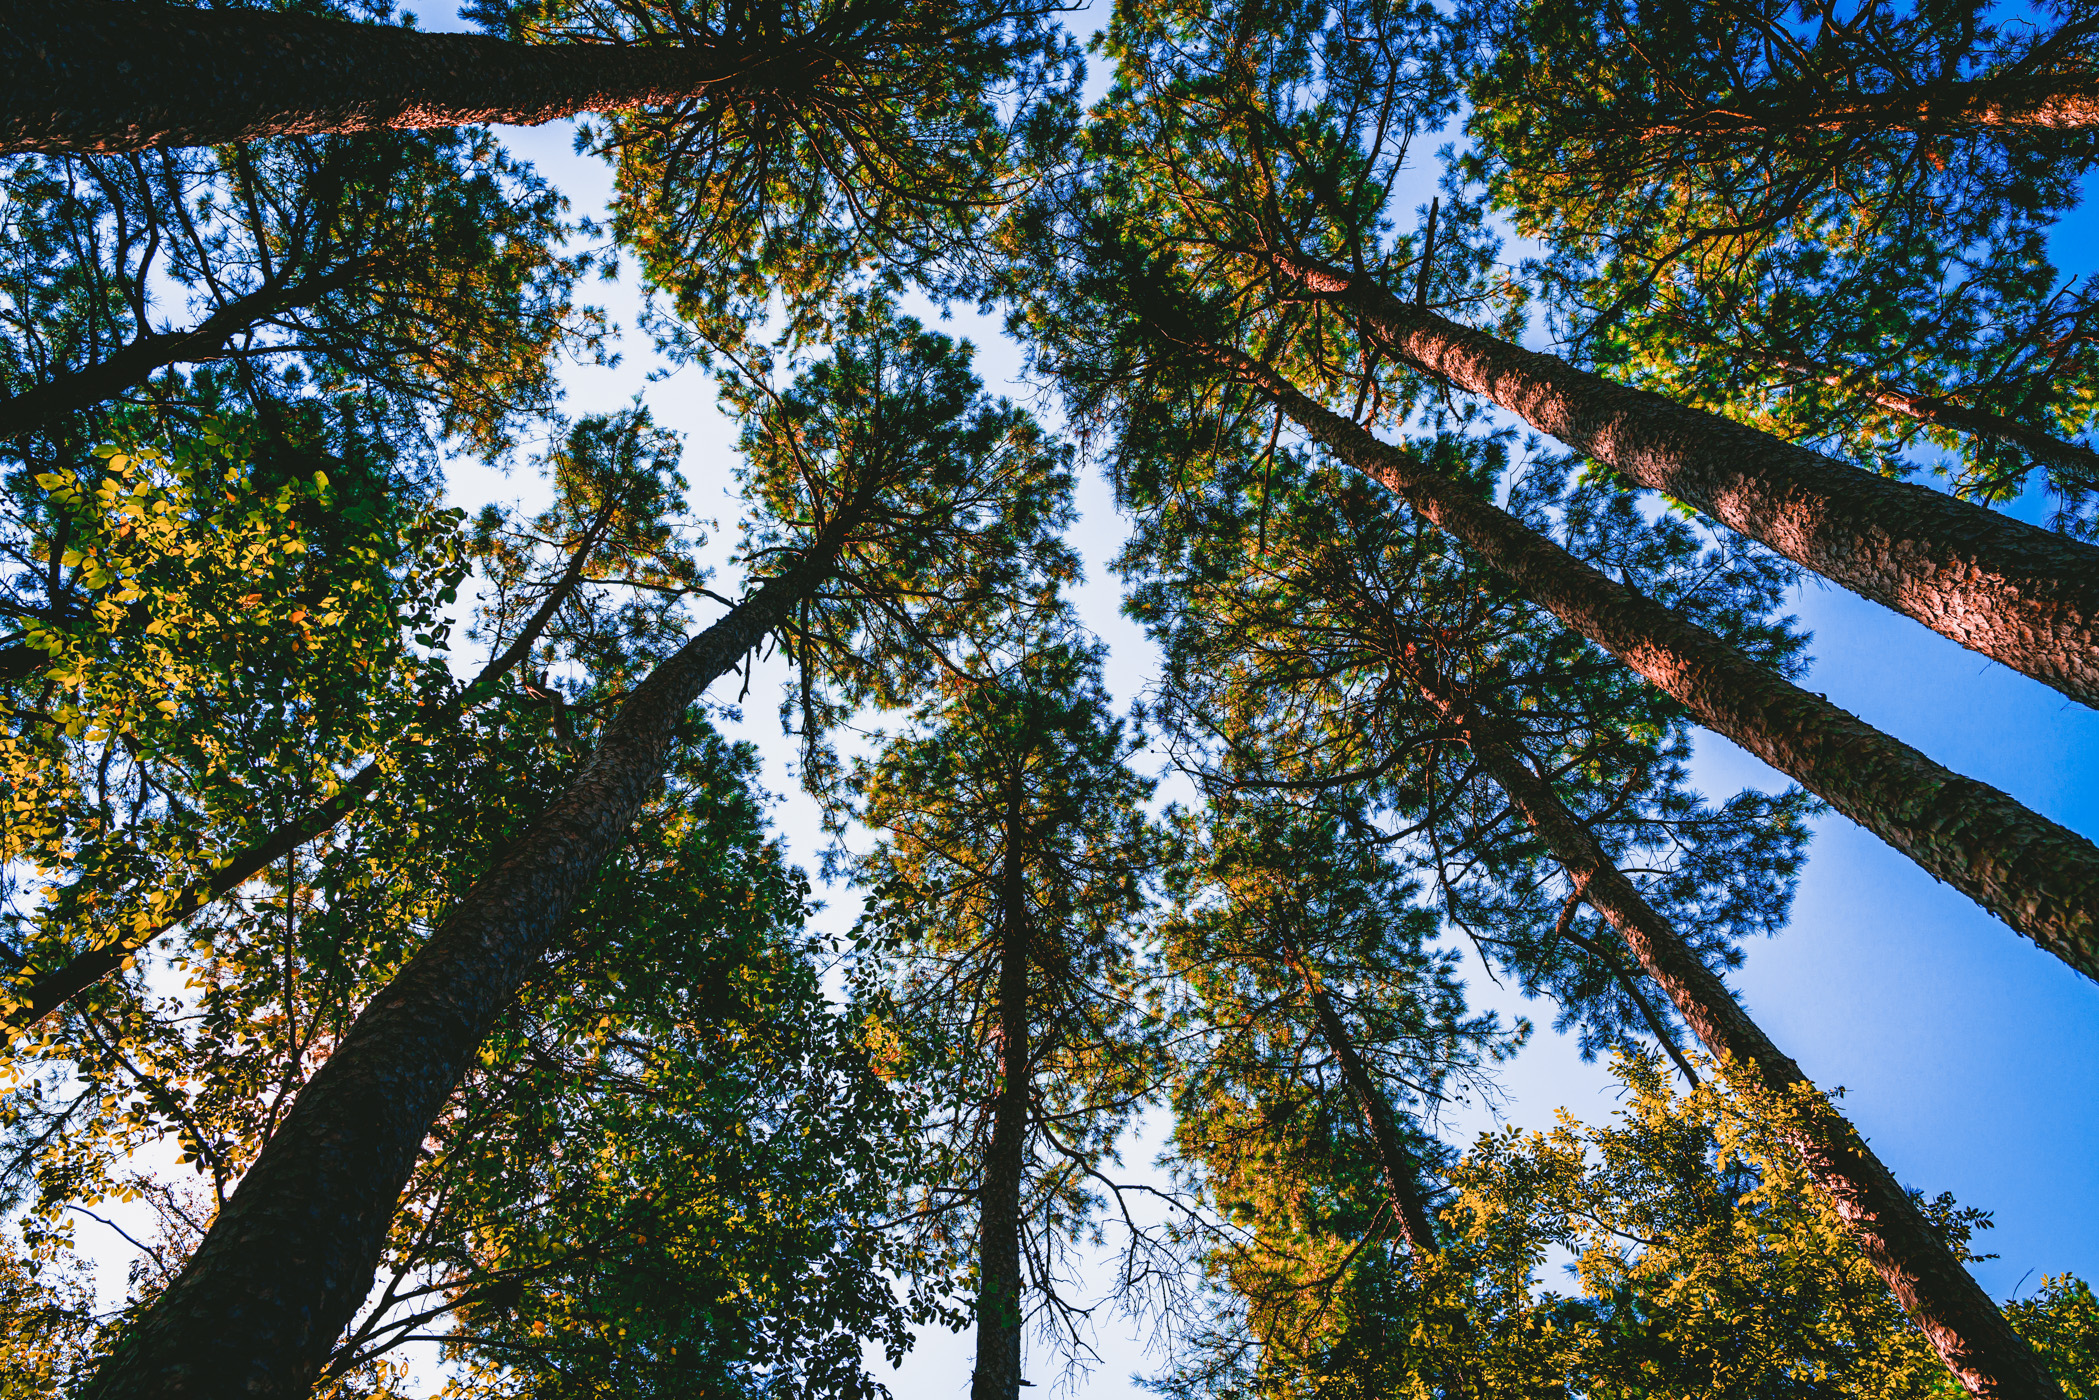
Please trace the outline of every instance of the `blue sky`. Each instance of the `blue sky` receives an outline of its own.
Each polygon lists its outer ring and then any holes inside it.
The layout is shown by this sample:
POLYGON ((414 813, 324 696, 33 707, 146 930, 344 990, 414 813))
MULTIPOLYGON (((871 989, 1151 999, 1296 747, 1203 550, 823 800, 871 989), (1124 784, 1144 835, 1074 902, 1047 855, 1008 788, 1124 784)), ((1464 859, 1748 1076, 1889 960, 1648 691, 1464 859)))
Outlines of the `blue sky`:
MULTIPOLYGON (((2099 1275, 2099 989, 1846 820, 1821 819, 1789 929, 1753 947, 1735 982, 1753 1015, 1821 1086, 1845 1089, 1844 1107, 1902 1182, 1994 1213, 1997 1225, 1979 1243, 2002 1257, 1978 1266, 1980 1280, 1997 1297, 2030 1292, 2045 1274, 2099 1275)), ((2099 833, 2099 715, 1844 590, 1812 582, 1798 590, 1794 610, 1814 635, 1811 687, 1951 768, 1999 786, 2038 811, 2081 832, 2099 833)), ((721 518, 714 555, 723 558, 734 536, 728 429, 701 374, 687 369, 650 382, 655 360, 643 338, 629 333, 619 369, 576 366, 566 372, 570 414, 619 408, 640 392, 660 421, 687 434, 685 465, 697 513, 721 518)), ((1151 651, 1125 618, 1106 562, 1122 535, 1103 485, 1090 477, 1081 490, 1085 519, 1075 536, 1089 565, 1080 610, 1111 647, 1110 683, 1121 701, 1133 700, 1150 674, 1151 651)), ((1544 1029, 1505 1073, 1506 1121, 1544 1128, 1561 1107, 1592 1123, 1613 1111, 1613 1084, 1598 1066, 1582 1065, 1568 1041, 1544 1029)), ((778 736, 773 690, 762 671, 738 730, 765 751, 769 788, 783 796, 777 816, 795 859, 813 868, 821 839, 790 773, 791 750, 778 736)), ((588 214, 600 209, 610 182, 604 166, 572 155, 568 124, 504 133, 588 214)), ((962 1394, 968 1385, 968 1337, 932 1336, 890 1382, 898 1396, 962 1394)), ((1746 784, 1773 789, 1782 779, 1725 741, 1707 734, 1698 745, 1697 779, 1717 799, 1746 784)), ((1126 1375, 1153 1367, 1117 1320, 1103 1319, 1098 1337, 1103 1362, 1079 1390, 1090 1397, 1134 1394, 1126 1375)), ((1017 381, 1020 353, 991 323, 967 316, 945 330, 974 339, 988 386, 1028 402, 1034 389, 1017 381)), ((523 471, 507 478, 464 464, 452 477, 458 502, 542 498, 543 486, 523 471)), ((2099 255, 2099 214, 2089 204, 2057 230, 2055 259, 2068 272, 2090 271, 2099 255)), ((1550 1007, 1528 1007, 1475 976, 1474 998, 1549 1022, 1550 1007)), ((634 325, 632 280, 598 290, 619 321, 634 325)), ((857 898, 841 890, 825 923, 841 927, 857 898)), ((1459 1138, 1488 1124, 1478 1111, 1448 1125, 1459 1138)), ((426 28, 456 27, 418 6, 426 28)), ((1150 1151, 1139 1143, 1129 1155, 1134 1168, 1150 1151)))

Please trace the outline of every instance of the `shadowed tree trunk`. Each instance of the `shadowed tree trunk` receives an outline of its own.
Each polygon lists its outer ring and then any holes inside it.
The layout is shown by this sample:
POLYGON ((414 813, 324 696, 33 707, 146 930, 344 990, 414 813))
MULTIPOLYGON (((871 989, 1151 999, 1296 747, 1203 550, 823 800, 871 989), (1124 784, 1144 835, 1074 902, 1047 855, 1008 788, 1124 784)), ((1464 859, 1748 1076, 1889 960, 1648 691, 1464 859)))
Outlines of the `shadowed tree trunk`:
POLYGON ((349 286, 373 270, 369 264, 352 262, 318 276, 292 282, 273 282, 230 301, 187 331, 145 332, 107 358, 0 400, 0 437, 11 438, 40 429, 56 419, 106 401, 147 380, 154 372, 175 364, 208 361, 223 355, 228 339, 273 314, 310 304, 349 286))
POLYGON ((1607 577, 1452 480, 1309 398, 1270 368, 1226 346, 1188 343, 1187 347, 1267 395, 1311 437, 1406 500, 1420 515, 1464 543, 1477 559, 1512 579, 1523 595, 1608 650, 1685 706, 1700 723, 1738 743, 2087 976, 2099 976, 2099 847, 1985 784, 1963 776, 1762 667, 1706 629, 1607 577))
MULTIPOLYGON (((330 830, 355 810, 376 787, 381 767, 374 760, 355 773, 336 794, 310 812, 286 822, 260 840, 239 851, 203 880, 194 882, 146 924, 134 924, 110 942, 85 951, 62 966, 9 993, 14 1003, 0 1014, 0 1032, 11 1034, 29 1029, 105 977, 122 969, 138 952, 206 906, 250 881, 277 861, 330 830)), ((613 514, 609 506, 599 517, 548 594, 514 639, 433 721, 439 726, 456 720, 467 705, 526 658, 562 606, 577 588, 613 514)))
POLYGON ((1354 312, 1367 338, 1406 364, 1495 403, 1637 483, 1689 504, 1837 583, 1905 614, 1948 637, 2089 705, 2099 705, 2099 550, 1915 484, 1888 480, 1719 416, 1688 408, 1655 393, 1622 385, 1404 304, 1370 280, 1286 252, 1271 257, 1281 276, 1354 312))
POLYGON ((1747 1015, 1718 976, 1696 958, 1673 928, 1614 865, 1589 830, 1507 742, 1491 718, 1463 700, 1420 652, 1403 664, 1427 701, 1462 735, 1471 752, 1569 874, 1579 896, 1610 923, 1729 1075, 1761 1089, 1779 1106, 1781 1132, 1842 1216, 1863 1253, 1962 1384, 1976 1396, 2020 1400, 2050 1400, 2064 1395, 2039 1358, 2011 1326, 1929 1223, 1918 1206, 1850 1125, 1747 1015))
POLYGON ((661 774, 676 725, 705 688, 751 650, 827 577, 860 503, 834 516, 802 559, 685 645, 632 692, 567 790, 471 889, 427 943, 374 998, 303 1090, 177 1279, 128 1330, 83 1393, 97 1400, 166 1400, 237 1395, 261 1400, 302 1400, 368 1291, 391 1218, 430 1127, 476 1051, 606 857, 619 845, 661 774))
POLYGON ((1025 866, 1020 854, 1021 776, 1012 777, 1005 833, 1005 864, 997 1004, 998 1090, 980 1200, 980 1238, 977 1351, 970 1400, 1017 1400, 1022 1380, 1020 1214, 1031 1085, 1029 1002, 1029 921, 1025 866))
POLYGON ((795 85, 829 61, 820 46, 787 44, 757 52, 704 43, 646 47, 607 43, 518 44, 478 35, 440 34, 263 11, 193 9, 92 0, 0 0, 0 69, 9 79, 0 92, 0 151, 121 151, 168 145, 206 145, 288 134, 499 123, 533 125, 584 112, 667 106, 701 97, 757 96, 795 85))
POLYGON ((1342 1069, 1343 1076, 1371 1134, 1401 1232, 1412 1252, 1420 1259, 1436 1254, 1438 1248, 1422 1194, 1418 1169, 1400 1134, 1389 1104, 1382 1094, 1326 991, 1293 948, 1284 947, 1281 954, 1302 979, 1321 1034, 1342 1069))

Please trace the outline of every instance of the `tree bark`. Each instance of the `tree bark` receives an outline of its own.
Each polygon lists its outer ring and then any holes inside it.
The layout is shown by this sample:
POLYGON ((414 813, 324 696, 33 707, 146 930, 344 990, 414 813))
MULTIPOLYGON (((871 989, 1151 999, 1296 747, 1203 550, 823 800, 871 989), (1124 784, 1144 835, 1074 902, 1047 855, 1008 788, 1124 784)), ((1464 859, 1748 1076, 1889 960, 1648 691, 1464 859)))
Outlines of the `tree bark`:
POLYGON ((1371 281, 1288 252, 1271 257, 1281 275, 1355 313, 1370 340, 1412 367, 1488 399, 1641 485, 1683 501, 1816 572, 2088 705, 2099 705, 2099 549, 1914 484, 1888 480, 1716 415, 1690 409, 1652 392, 1621 385, 1402 303, 1371 281))
POLYGON ((1858 131, 1878 129, 1930 133, 1977 131, 2069 132, 2099 127, 2099 73, 2059 73, 1934 82, 1903 90, 1850 94, 1839 93, 1781 105, 1750 104, 1739 110, 1712 110, 1682 122, 1644 128, 1647 135, 1721 136, 1813 130, 1858 131))
POLYGON ((1684 705, 1698 721, 1759 757, 2079 971, 2099 979, 2099 846, 2028 809, 1997 789, 1946 769, 1915 750, 1757 664, 1714 634, 1598 572, 1455 482, 1312 400, 1267 366, 1225 346, 1189 346, 1269 396, 1314 439, 1403 498, 1424 518, 1463 542, 1479 560, 1510 578, 1527 598, 1599 644, 1684 705))
POLYGON ((755 97, 806 81, 832 62, 815 44, 748 51, 707 43, 647 47, 608 43, 519 44, 478 35, 437 34, 264 11, 191 9, 95 0, 0 0, 0 68, 9 78, 0 96, 0 151, 90 152, 223 143, 290 134, 494 123, 533 125, 577 114, 672 105, 705 95, 755 97))
MULTIPOLYGON (((198 911, 246 883, 300 847, 326 833, 356 809, 375 787, 381 771, 377 762, 368 762, 333 796, 312 811, 284 823, 257 842, 236 853, 209 876, 187 887, 155 918, 134 925, 111 942, 89 949, 60 967, 9 993, 14 1003, 0 1014, 0 1037, 28 1030, 96 983, 126 966, 139 951, 198 911)), ((441 711, 435 723, 448 724, 456 719, 482 688, 494 683, 528 656, 533 646, 579 583, 611 517, 609 508, 595 524, 546 598, 504 652, 491 659, 474 681, 441 711)))
POLYGON ((96 1400, 167 1400, 238 1395, 258 1400, 301 1400, 368 1291, 392 1214, 431 1126, 474 1054, 606 857, 620 844, 660 774, 676 725, 705 687, 761 642, 832 569, 847 520, 840 515, 798 562, 685 645, 633 691, 570 786, 471 890, 426 944, 360 1014, 334 1053, 306 1086, 179 1276, 124 1335, 84 1392, 96 1400))
POLYGON ((12 438, 38 430, 59 417, 95 406, 142 382, 158 370, 179 363, 193 363, 219 358, 229 338, 272 315, 314 302, 348 286, 369 270, 368 264, 353 261, 324 274, 295 283, 271 283, 225 304, 188 331, 144 332, 105 359, 0 400, 0 438, 12 438))
POLYGON ((996 1018, 999 1043, 998 1090, 981 1194, 977 1351, 970 1400, 1017 1400, 1022 1380, 1020 1215, 1031 1082, 1029 999, 1029 921, 1024 866, 1020 855, 1021 779, 1017 772, 1011 780, 1006 821, 996 1018))
POLYGON ((1461 733, 1475 757, 1565 868, 1582 898, 1606 918, 1730 1075, 1749 1081, 1780 1107, 1782 1133, 1851 1230, 1863 1253, 1962 1384, 1975 1396, 2023 1400, 2064 1395, 2031 1347, 2016 1333, 1893 1176, 1794 1063, 1774 1046, 1716 975, 1694 956, 1674 929, 1611 862, 1588 828, 1519 757, 1487 715, 1462 701, 1428 661, 1417 656, 1405 665, 1426 700, 1461 733))
POLYGON ((1282 954, 1302 979, 1323 1038, 1341 1066, 1344 1078, 1371 1133, 1403 1237, 1417 1258, 1427 1259, 1439 1250, 1421 1190, 1418 1168, 1399 1133, 1390 1105, 1382 1094, 1329 996, 1294 949, 1285 948, 1282 954))

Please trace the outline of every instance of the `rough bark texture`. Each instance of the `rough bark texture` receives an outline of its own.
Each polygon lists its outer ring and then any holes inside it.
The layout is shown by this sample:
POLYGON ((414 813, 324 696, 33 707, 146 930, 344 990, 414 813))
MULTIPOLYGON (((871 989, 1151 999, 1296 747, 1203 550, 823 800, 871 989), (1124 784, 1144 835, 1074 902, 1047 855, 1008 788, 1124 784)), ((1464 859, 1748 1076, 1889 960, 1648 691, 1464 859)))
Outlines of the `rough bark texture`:
MULTIPOLYGON (((374 790, 381 772, 377 763, 367 763, 330 799, 235 854, 210 875, 186 888, 151 925, 134 925, 107 944, 88 949, 64 965, 9 993, 14 1003, 0 1014, 0 1034, 20 1033, 36 1025, 102 979, 122 969, 142 949, 204 907, 236 889, 300 847, 326 833, 346 817, 374 790)), ((495 682, 526 658, 561 606, 572 595, 611 518, 609 509, 599 518, 544 601, 514 639, 438 717, 437 724, 452 723, 475 692, 495 682)))
POLYGON ((289 134, 492 123, 537 124, 583 112, 670 105, 722 88, 753 95, 796 81, 821 55, 789 47, 758 55, 703 45, 637 47, 582 43, 525 45, 477 35, 437 34, 262 11, 189 9, 93 0, 0 0, 0 68, 9 78, 0 92, 0 151, 123 151, 156 146, 212 144, 289 134))
POLYGON ((996 1017, 999 1042, 998 1095, 993 1108, 993 1128, 980 1197, 980 1241, 977 1348, 970 1400, 1017 1400, 1022 1381, 1020 1213, 1031 1081, 1028 979, 1029 942, 1024 869, 1019 853, 1020 793, 1017 775, 1008 802, 1002 920, 996 1017))
POLYGON ((1326 991, 1293 950, 1284 954, 1303 980, 1321 1033, 1342 1069, 1343 1076, 1371 1133, 1401 1231, 1411 1251, 1421 1259, 1435 1254, 1438 1248, 1422 1194, 1418 1169, 1401 1136, 1392 1111, 1326 991))
POLYGON ((1311 399, 1267 367, 1234 350, 1211 346, 1204 351, 1226 369, 1266 393, 1313 438, 1405 499, 1422 516, 1463 542, 1480 561, 1508 576, 1529 599, 1610 651, 1683 704, 1700 723, 1741 745, 2087 976, 2099 975, 2099 846, 2029 810, 1997 789, 1945 769, 1917 751, 1757 664, 1712 633, 1656 602, 1608 578, 1452 480, 1311 399))
POLYGON ((129 1331, 86 1389, 94 1400, 243 1396, 253 1400, 301 1400, 369 1289, 388 1225, 430 1126, 484 1038, 608 854, 621 842, 661 772, 676 724, 706 686, 757 645, 826 574, 836 553, 836 534, 686 645, 634 690, 569 788, 462 900, 438 931, 362 1012, 335 1052, 307 1084, 181 1274, 129 1331))
POLYGON ((1605 917, 1730 1075, 1744 1077, 1782 1106, 1782 1126, 1790 1145, 1830 1198, 1866 1257, 1962 1384, 1976 1396, 2027 1400, 2064 1394, 2046 1368, 1931 1227, 1916 1204, 1845 1119, 1828 1104, 1795 1063, 1779 1051, 1735 1000, 1723 982, 1692 954, 1679 935, 1610 861, 1589 830, 1503 739, 1490 717, 1465 704, 1427 664, 1417 664, 1412 676, 1429 702, 1462 733, 1475 757, 1565 868, 1584 900, 1605 917))
POLYGON ((1401 302, 1369 280, 1286 253, 1273 258, 1280 273, 1350 309, 1377 344, 1404 362, 1495 403, 1640 484, 1687 503, 1824 576, 1909 616, 1948 637, 2089 705, 2099 705, 2099 549, 1920 486, 1880 477, 1743 425, 1574 368, 1555 357, 1531 352, 1401 302))

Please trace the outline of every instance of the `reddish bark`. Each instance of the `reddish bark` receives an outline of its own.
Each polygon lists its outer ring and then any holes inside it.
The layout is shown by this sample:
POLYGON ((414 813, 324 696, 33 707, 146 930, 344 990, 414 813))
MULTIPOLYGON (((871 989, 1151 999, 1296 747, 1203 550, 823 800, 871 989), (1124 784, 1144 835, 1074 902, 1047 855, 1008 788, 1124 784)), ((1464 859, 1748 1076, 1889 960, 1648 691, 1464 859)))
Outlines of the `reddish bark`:
POLYGON ((1857 131, 1878 129, 1936 133, 1974 130, 2068 132, 2099 126, 2099 74, 2058 73, 1933 82, 1908 89, 1861 93, 1833 93, 1806 100, 1775 105, 1749 105, 1737 110, 1710 110, 1682 122, 1645 128, 1648 136, 1683 135, 1697 137, 1812 130, 1857 131))
POLYGON ((1945 769, 1915 750, 1757 664, 1714 634, 1598 572, 1446 476, 1312 400, 1266 366, 1223 346, 1190 346, 1243 381, 1262 390, 1314 439, 1398 494, 1426 519, 1462 541, 1480 561, 1508 576, 1526 597, 1610 651, 1684 705, 1699 722, 1743 746, 2087 976, 2099 976, 2099 846, 2028 809, 1997 789, 1945 769))
POLYGON ((1519 756, 1490 717, 1463 701, 1424 658, 1407 667, 1426 700, 1461 733, 1476 759, 1565 868, 1581 897, 1603 916, 1729 1074, 1763 1090, 1779 1105, 1786 1139, 1845 1221, 1859 1247, 1959 1381, 1975 1396, 2043 1400, 2064 1394, 2034 1351, 2013 1329, 1929 1223, 1917 1205, 1851 1126, 1748 1016, 1718 976, 1697 959, 1674 929, 1611 862, 1590 831, 1519 756))
POLYGON ((1357 314, 1367 336, 1403 362, 1508 409, 1535 427, 1652 489, 1689 504, 1797 562, 2085 704, 2099 705, 2099 549, 1917 485, 1889 480, 1713 414, 1684 407, 1658 394, 1615 383, 1401 302, 1370 280, 1289 253, 1271 259, 1282 275, 1357 314))
POLYGON ((390 1220, 429 1128, 485 1036, 657 784, 676 725, 695 699, 784 619, 831 570, 844 526, 836 519, 806 556, 688 643, 633 691, 570 786, 467 894, 428 942, 361 1013, 334 1053, 306 1086, 178 1278, 126 1333, 85 1391, 96 1400, 167 1400, 239 1395, 261 1400, 294 1400, 307 1394, 336 1341, 367 1294, 390 1220))
POLYGON ((217 144, 277 135, 486 123, 537 124, 576 114, 673 105, 700 97, 752 97, 798 85, 829 61, 816 46, 782 45, 759 53, 701 44, 644 47, 605 43, 519 44, 477 35, 437 34, 264 11, 177 8, 94 0, 0 0, 0 68, 10 79, 0 94, 0 151, 122 151, 154 146, 217 144))

